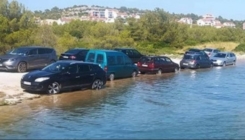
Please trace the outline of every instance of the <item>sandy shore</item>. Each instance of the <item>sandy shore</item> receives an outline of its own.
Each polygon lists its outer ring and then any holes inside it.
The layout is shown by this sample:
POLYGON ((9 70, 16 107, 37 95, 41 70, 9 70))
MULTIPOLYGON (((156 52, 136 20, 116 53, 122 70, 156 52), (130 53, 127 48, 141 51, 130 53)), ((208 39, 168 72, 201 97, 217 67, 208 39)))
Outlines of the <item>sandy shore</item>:
MULTIPOLYGON (((21 78, 25 73, 21 73, 3 72, 1 70, 0 75, 0 105, 15 104, 19 103, 24 100, 29 99, 38 98, 41 96, 36 94, 31 94, 23 91, 20 86, 20 82, 21 78)), ((170 55, 168 55, 172 60, 173 61, 179 64, 181 57, 174 57, 170 55)), ((237 55, 238 62, 241 59, 245 59, 245 55, 237 55)))

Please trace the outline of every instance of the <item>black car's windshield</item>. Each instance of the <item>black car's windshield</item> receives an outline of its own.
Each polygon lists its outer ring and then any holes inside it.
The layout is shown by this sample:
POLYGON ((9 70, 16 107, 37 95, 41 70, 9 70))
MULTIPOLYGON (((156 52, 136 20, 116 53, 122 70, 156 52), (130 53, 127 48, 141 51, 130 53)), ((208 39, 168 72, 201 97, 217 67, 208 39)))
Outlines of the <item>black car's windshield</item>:
POLYGON ((65 63, 58 62, 54 63, 42 69, 45 71, 56 73, 54 72, 60 72, 65 71, 70 64, 69 63, 65 63))
POLYGON ((226 57, 226 54, 224 53, 218 53, 213 57, 224 58, 226 57))
POLYGON ((193 55, 184 55, 183 59, 194 59, 196 57, 193 55))
POLYGON ((26 55, 29 50, 28 48, 17 48, 12 50, 7 54, 16 55, 26 55))

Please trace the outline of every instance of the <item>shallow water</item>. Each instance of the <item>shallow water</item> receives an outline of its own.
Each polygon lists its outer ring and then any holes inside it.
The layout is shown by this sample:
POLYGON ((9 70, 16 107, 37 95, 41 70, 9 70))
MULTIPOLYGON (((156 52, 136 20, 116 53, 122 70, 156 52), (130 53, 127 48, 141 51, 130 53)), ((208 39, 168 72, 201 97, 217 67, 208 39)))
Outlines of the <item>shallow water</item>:
POLYGON ((60 94, 61 95, 44 96, 40 99, 26 102, 15 106, 1 107, 0 124, 0 138, 8 139, 11 138, 107 138, 143 138, 147 139, 152 138, 201 138, 205 139, 210 138, 245 138, 245 96, 244 92, 245 66, 245 62, 238 62, 236 66, 220 67, 216 67, 211 69, 193 70, 183 70, 178 73, 171 73, 160 75, 143 75, 133 79, 129 78, 107 83, 106 88, 98 91, 86 90, 60 94))

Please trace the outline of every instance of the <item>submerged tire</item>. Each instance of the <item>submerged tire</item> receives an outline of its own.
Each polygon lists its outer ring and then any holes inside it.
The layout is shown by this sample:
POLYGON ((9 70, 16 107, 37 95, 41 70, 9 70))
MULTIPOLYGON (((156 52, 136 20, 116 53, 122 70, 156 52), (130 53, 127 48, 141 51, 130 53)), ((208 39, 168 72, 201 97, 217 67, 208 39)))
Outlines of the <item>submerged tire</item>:
POLYGON ((115 79, 115 75, 114 74, 110 74, 109 76, 109 80, 112 81, 115 79))
POLYGON ((104 84, 102 80, 98 79, 96 79, 92 84, 91 89, 96 90, 97 89, 101 89, 102 88, 104 84))

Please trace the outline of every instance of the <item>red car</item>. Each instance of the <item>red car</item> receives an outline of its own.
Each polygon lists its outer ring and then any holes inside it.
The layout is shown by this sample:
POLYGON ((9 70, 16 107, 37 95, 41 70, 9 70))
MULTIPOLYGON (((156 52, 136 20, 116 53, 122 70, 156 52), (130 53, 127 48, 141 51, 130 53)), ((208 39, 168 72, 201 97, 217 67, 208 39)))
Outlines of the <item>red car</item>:
POLYGON ((169 57, 163 56, 145 56, 141 58, 137 64, 139 70, 141 74, 148 73, 152 73, 161 74, 163 72, 175 72, 179 71, 179 65, 171 60, 169 57))

